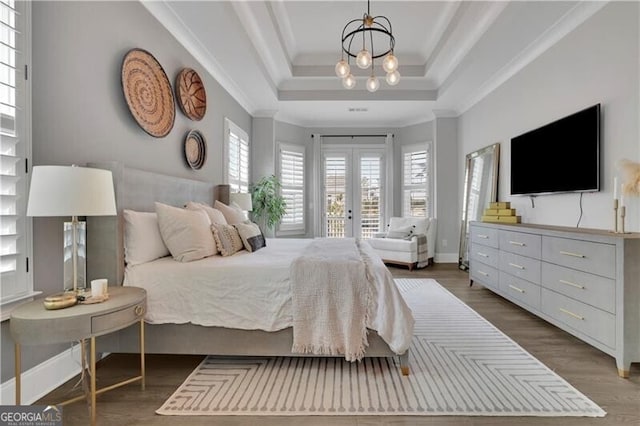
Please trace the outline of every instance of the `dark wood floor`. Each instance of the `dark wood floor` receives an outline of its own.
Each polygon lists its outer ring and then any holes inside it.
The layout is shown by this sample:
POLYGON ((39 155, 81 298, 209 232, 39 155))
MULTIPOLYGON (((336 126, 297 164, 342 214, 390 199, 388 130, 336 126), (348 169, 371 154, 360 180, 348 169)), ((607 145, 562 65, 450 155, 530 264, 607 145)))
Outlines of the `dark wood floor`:
MULTIPOLYGON (((469 288, 467 275, 452 264, 437 264, 425 269, 411 272, 402 268, 389 267, 395 277, 420 278, 433 278, 487 319, 575 387, 602 407, 608 414, 603 418, 558 417, 554 418, 532 417, 456 417, 452 416, 430 417, 374 416, 332 417, 310 416, 301 417, 243 416, 207 417, 189 416, 181 417, 156 415, 155 412, 201 361, 201 356, 147 356, 147 390, 141 392, 139 384, 131 384, 98 396, 97 412, 99 425, 252 425, 270 426, 317 425, 356 425, 363 426, 386 425, 453 425, 457 426, 484 425, 557 425, 561 426, 616 425, 640 425, 640 364, 632 364, 630 380, 617 377, 614 359, 477 285, 469 288)), ((137 373, 139 357, 113 354, 100 362, 97 375, 100 386, 105 386, 137 373)), ((86 404, 79 402, 64 407, 64 426, 88 425, 88 410, 86 404)), ((43 398, 37 404, 52 404, 69 397, 69 391, 75 383, 75 378, 43 398)))

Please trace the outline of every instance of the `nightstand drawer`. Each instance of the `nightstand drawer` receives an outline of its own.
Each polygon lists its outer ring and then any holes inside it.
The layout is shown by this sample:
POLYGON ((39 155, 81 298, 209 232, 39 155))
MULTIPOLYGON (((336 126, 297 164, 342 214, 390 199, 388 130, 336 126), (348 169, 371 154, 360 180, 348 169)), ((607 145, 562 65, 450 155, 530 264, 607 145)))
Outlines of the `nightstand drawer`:
POLYGON ((499 233, 499 244, 500 250, 508 251, 513 253, 538 259, 541 257, 541 236, 519 232, 500 230, 499 233))
POLYGON ((143 316, 146 310, 146 305, 144 302, 127 307, 123 309, 105 314, 92 317, 91 320, 92 334, 96 336, 110 332, 114 330, 121 329, 140 320, 143 316))

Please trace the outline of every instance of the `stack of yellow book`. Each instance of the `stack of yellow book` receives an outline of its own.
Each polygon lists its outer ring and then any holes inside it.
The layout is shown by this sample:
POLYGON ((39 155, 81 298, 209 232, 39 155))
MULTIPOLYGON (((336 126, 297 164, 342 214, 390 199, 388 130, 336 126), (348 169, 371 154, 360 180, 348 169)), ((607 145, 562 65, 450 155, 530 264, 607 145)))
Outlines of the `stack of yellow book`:
POLYGON ((521 223, 521 216, 516 215, 516 209, 510 207, 510 202, 491 202, 489 208, 485 208, 482 218, 481 217, 482 222, 514 223, 521 223))

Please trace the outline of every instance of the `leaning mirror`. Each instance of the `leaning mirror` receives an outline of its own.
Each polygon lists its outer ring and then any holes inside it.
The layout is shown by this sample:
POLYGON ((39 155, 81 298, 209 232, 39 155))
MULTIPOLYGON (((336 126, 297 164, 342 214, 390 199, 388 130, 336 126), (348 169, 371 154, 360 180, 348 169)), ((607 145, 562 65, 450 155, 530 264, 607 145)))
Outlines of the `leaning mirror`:
POLYGON ((499 162, 499 142, 466 155, 462 212, 459 254, 459 269, 467 270, 469 266, 468 251, 468 234, 470 221, 480 221, 484 209, 488 207, 488 203, 497 201, 498 173, 499 162))

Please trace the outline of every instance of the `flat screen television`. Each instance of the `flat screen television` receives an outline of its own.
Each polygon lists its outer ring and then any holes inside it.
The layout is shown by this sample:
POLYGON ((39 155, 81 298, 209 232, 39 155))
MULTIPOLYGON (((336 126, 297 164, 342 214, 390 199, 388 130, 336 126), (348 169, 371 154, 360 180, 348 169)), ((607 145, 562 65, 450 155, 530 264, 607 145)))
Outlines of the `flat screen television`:
POLYGON ((548 124, 515 137, 511 139, 511 195, 535 195, 572 192, 592 192, 600 190, 600 103, 548 124))

